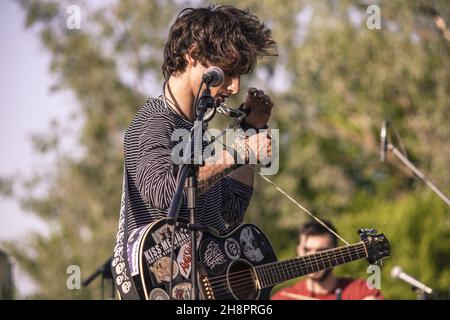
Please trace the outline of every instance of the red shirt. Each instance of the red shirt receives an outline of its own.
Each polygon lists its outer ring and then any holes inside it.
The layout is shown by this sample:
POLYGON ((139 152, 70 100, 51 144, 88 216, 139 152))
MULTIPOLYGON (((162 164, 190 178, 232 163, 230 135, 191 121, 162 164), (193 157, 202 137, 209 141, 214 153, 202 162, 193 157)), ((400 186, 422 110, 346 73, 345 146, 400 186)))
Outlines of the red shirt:
POLYGON ((345 300, 361 300, 369 296, 375 297, 378 299, 384 299, 380 291, 376 289, 371 289, 367 286, 367 282, 361 279, 343 278, 338 278, 338 283, 336 288, 329 293, 325 294, 314 294, 307 289, 306 280, 301 280, 292 286, 284 288, 276 292, 271 298, 273 300, 336 300, 340 288, 340 299, 345 300))

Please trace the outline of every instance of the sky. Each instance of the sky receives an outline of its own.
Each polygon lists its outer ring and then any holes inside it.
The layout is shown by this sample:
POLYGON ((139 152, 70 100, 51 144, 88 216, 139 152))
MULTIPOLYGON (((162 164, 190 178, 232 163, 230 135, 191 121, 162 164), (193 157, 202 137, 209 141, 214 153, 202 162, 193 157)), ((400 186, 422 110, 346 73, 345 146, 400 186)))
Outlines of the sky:
MULTIPOLYGON (((39 36, 36 30, 24 29, 25 14, 15 2, 9 0, 0 2, 0 41, 2 49, 0 51, 0 93, 1 97, 0 112, 0 148, 2 154, 0 158, 0 176, 17 177, 29 177, 31 172, 44 166, 51 168, 52 158, 40 156, 33 150, 30 138, 31 134, 43 132, 47 130, 52 119, 57 119, 63 123, 68 123, 69 116, 75 104, 68 93, 51 93, 49 89, 55 80, 48 72, 50 56, 40 44, 39 36)), ((7 240, 23 240, 31 231, 48 232, 46 224, 35 216, 22 210, 18 202, 0 197, 0 242, 7 240)), ((32 282, 14 266, 15 285, 20 297, 27 296, 34 288, 32 282)))

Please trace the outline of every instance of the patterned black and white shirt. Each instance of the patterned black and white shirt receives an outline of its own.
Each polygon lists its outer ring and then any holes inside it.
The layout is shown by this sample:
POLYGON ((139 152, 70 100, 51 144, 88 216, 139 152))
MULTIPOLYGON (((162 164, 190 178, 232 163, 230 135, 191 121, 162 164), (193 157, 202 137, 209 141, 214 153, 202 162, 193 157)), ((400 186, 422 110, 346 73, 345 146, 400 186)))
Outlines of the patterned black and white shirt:
MULTIPOLYGON (((127 130, 125 136, 125 167, 128 180, 128 191, 125 195, 125 201, 128 201, 128 233, 139 227, 159 219, 166 217, 176 186, 175 165, 172 161, 171 154, 173 148, 179 141, 171 141, 171 134, 176 129, 183 129, 190 130, 194 124, 181 117, 171 109, 166 106, 161 98, 152 98, 147 100, 144 106, 138 111, 127 130)), ((253 192, 253 188, 227 176, 199 196, 197 222, 217 229, 220 233, 225 233, 228 226, 234 226, 242 222, 253 192)), ((180 211, 180 217, 189 218, 186 202, 184 198, 180 211)))

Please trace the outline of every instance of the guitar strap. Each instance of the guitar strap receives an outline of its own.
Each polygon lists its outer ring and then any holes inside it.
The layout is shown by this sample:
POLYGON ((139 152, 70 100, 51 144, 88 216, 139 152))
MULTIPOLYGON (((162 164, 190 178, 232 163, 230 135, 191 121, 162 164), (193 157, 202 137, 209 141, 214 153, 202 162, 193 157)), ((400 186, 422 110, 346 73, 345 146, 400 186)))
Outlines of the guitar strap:
POLYGON ((117 290, 122 300, 139 300, 140 298, 135 286, 133 279, 130 272, 130 268, 127 255, 128 239, 128 175, 125 162, 124 168, 123 181, 119 224, 114 251, 114 255, 111 266, 112 268, 112 272, 117 290))

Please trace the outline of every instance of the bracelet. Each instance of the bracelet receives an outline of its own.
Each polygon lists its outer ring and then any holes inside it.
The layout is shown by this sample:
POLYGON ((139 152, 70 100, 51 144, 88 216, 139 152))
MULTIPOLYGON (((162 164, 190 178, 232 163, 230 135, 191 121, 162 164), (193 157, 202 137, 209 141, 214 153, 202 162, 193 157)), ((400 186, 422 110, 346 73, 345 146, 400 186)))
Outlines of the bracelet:
POLYGON ((250 156, 250 152, 249 147, 246 140, 249 138, 244 135, 243 137, 243 141, 239 139, 239 142, 236 146, 235 148, 226 146, 227 145, 223 145, 223 150, 225 150, 233 157, 235 166, 238 168, 239 167, 245 165, 249 163, 250 156), (243 143, 244 150, 242 150, 242 144, 243 143), (242 158, 242 152, 243 151, 244 154, 242 158), (242 141, 242 142, 241 144, 240 141, 242 141))
POLYGON ((250 129, 257 130, 261 130, 268 129, 268 125, 267 124, 263 127, 259 128, 256 128, 247 124, 244 119, 240 124, 240 128, 244 130, 245 131, 246 131, 250 129))

